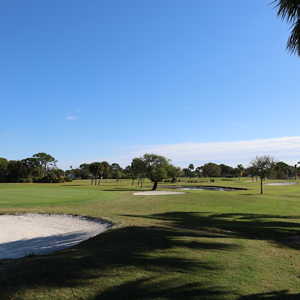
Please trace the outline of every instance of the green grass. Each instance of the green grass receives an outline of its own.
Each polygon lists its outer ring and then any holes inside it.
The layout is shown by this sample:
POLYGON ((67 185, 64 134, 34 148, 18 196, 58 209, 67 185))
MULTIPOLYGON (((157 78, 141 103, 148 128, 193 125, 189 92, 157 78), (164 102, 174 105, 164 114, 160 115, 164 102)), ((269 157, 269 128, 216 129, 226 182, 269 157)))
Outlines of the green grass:
MULTIPOLYGON (((107 181, 99 187, 90 186, 88 181, 78 181, 66 184, 0 184, 0 213, 37 212, 70 213, 110 219, 116 224, 114 228, 75 247, 47 256, 32 256, 22 259, 10 261, 0 261, 0 299, 87 299, 91 300, 104 299, 237 299, 241 300, 254 299, 300 299, 300 185, 286 186, 266 186, 264 195, 258 195, 259 184, 247 179, 219 179, 212 183, 200 178, 198 184, 227 186, 248 188, 248 190, 228 192, 212 191, 189 191, 183 195, 161 196, 132 196, 136 186, 131 186, 130 181, 107 181)), ((151 183, 147 182, 144 189, 149 189, 151 183)), ((185 185, 195 185, 195 183, 180 182, 185 185)))

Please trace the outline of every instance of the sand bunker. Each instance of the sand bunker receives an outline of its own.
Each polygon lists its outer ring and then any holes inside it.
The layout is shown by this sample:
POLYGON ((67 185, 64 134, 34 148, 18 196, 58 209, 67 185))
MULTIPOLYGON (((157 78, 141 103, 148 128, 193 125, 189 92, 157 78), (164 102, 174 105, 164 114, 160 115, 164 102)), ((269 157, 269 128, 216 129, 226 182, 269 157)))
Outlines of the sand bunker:
POLYGON ((78 216, 64 215, 30 214, 25 214, 21 215, 0 215, 0 259, 18 258, 34 254, 48 254, 52 252, 73 246, 81 242, 97 235, 108 229, 111 225, 110 223, 78 216))
POLYGON ((293 185, 298 183, 296 182, 279 182, 275 183, 267 183, 264 185, 271 186, 280 186, 293 185))
POLYGON ((184 192, 180 192, 164 191, 146 191, 144 192, 137 192, 133 194, 135 195, 142 196, 159 195, 176 195, 185 194, 184 192))

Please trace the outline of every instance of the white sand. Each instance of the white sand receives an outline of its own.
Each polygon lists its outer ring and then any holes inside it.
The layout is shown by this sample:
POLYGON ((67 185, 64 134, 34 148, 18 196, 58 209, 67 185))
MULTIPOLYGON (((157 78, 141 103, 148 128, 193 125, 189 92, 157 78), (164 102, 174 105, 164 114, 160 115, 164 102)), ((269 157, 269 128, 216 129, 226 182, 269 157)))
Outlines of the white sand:
POLYGON ((21 215, 0 215, 0 259, 17 258, 23 257, 32 254, 48 254, 52 252, 76 245, 81 242, 97 235, 108 229, 111 224, 96 220, 92 220, 87 218, 68 215, 27 214, 21 215))
POLYGON ((142 196, 159 195, 176 195, 185 194, 184 192, 180 192, 164 191, 147 191, 143 192, 135 192, 134 195, 142 196))
POLYGON ((273 186, 280 186, 293 185, 298 183, 296 182, 280 182, 276 183, 267 183, 264 185, 273 186))

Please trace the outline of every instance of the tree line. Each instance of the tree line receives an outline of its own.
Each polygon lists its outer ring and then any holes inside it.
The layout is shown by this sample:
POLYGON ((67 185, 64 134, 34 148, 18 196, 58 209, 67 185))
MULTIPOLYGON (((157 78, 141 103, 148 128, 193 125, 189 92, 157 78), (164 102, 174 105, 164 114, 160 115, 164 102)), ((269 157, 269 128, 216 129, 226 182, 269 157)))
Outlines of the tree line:
POLYGON ((57 160, 52 156, 46 153, 42 152, 35 154, 31 157, 20 160, 9 160, 0 157, 0 182, 50 182, 64 182, 66 179, 64 171, 56 167, 57 160))
POLYGON ((0 182, 44 182, 55 183, 74 180, 72 179, 90 179, 92 185, 100 185, 102 179, 113 179, 117 180, 124 179, 131 179, 133 184, 135 182, 141 187, 146 177, 153 182, 153 189, 156 189, 158 182, 165 181, 175 182, 182 177, 186 177, 190 179, 196 178, 207 177, 211 178, 222 177, 230 178, 237 177, 250 177, 254 180, 255 178, 286 179, 297 176, 298 168, 281 161, 275 162, 271 157, 267 156, 259 157, 250 163, 249 167, 245 167, 241 164, 234 167, 225 164, 207 163, 203 165, 195 167, 194 164, 189 164, 186 168, 182 168, 172 165, 170 160, 162 156, 154 154, 147 154, 133 159, 130 165, 123 168, 117 163, 110 164, 106 161, 81 164, 78 168, 70 168, 65 171, 58 168, 56 164, 57 160, 49 154, 43 152, 35 154, 31 157, 20 160, 8 160, 4 158, 0 158, 0 182), (260 161, 265 161, 265 172, 262 177, 260 161))

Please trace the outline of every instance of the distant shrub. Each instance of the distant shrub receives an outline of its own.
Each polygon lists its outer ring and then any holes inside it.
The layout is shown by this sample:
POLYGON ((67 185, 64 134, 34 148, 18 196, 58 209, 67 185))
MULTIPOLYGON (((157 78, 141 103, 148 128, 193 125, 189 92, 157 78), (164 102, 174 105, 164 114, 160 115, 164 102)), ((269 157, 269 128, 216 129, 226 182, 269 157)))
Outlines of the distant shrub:
POLYGON ((33 178, 29 177, 27 178, 19 178, 18 182, 23 183, 32 183, 33 182, 33 178))

